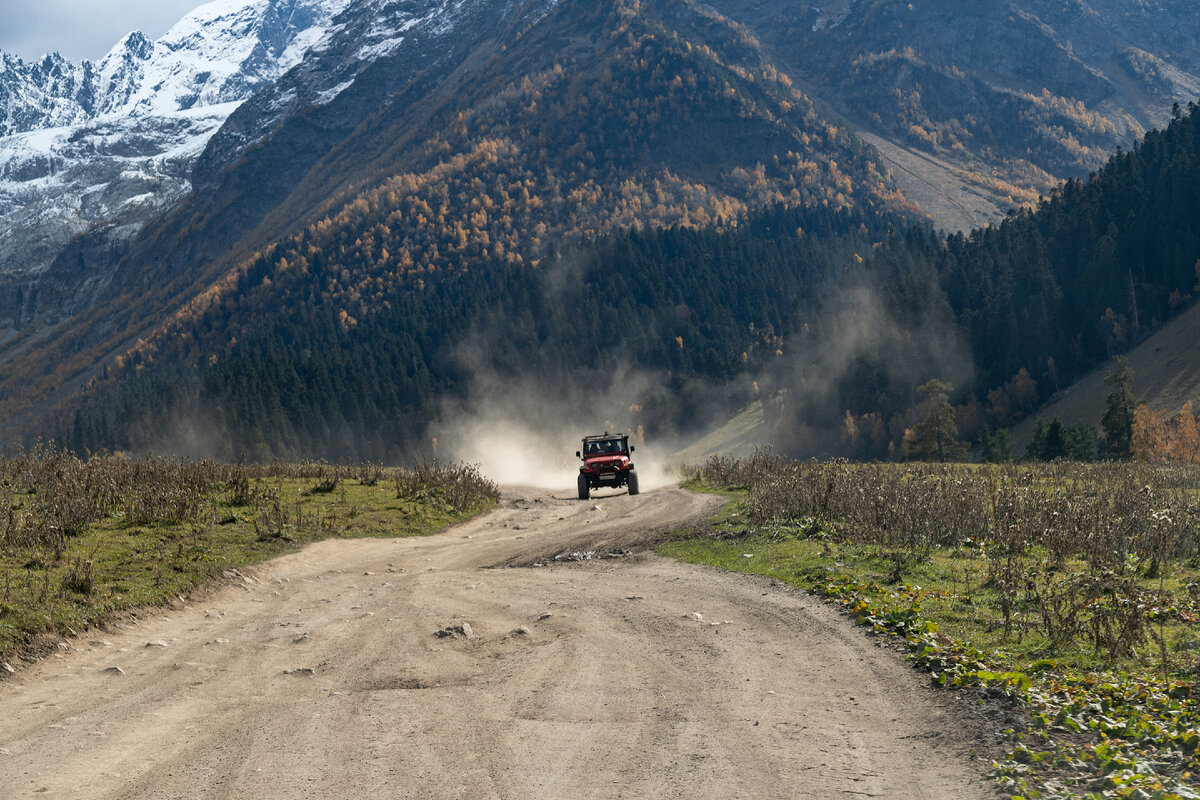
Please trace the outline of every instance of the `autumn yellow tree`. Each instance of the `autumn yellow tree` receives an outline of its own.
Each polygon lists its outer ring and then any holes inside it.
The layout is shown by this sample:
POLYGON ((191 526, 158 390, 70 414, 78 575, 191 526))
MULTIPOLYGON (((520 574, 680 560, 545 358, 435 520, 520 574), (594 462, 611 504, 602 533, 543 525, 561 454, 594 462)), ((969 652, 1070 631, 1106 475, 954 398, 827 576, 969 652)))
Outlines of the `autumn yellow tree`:
POLYGON ((921 402, 916 408, 921 420, 904 434, 904 452, 910 458, 916 460, 945 462, 965 459, 968 451, 967 444, 959 440, 959 432, 955 419, 954 410, 949 401, 949 393, 954 390, 951 385, 935 379, 928 382, 917 389, 921 402))
POLYGON ((1171 459, 1174 463, 1187 464, 1193 464, 1200 460, 1200 420, 1194 412, 1192 402, 1188 400, 1173 420, 1174 433, 1171 450, 1171 459))
POLYGON ((1134 410, 1131 440, 1131 454, 1134 461, 1176 464, 1192 464, 1200 462, 1200 420, 1194 411, 1190 400, 1171 418, 1164 412, 1155 412, 1143 403, 1134 410))
POLYGON ((1130 457, 1136 462, 1165 462, 1170 438, 1169 423, 1164 414, 1154 411, 1143 403, 1134 408, 1130 439, 1130 457))

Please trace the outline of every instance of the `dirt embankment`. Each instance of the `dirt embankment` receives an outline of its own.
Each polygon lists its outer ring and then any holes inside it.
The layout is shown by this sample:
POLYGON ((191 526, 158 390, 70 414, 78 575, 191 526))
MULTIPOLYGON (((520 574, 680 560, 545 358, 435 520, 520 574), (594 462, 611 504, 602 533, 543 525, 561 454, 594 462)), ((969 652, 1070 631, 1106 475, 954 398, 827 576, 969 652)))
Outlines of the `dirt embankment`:
POLYGON ((894 653, 879 647, 829 607, 779 585, 660 559, 643 546, 655 532, 710 514, 720 501, 671 488, 631 497, 619 492, 580 503, 566 492, 510 491, 496 512, 433 538, 328 542, 278 560, 198 603, 69 643, 55 656, 0 685, 0 797, 163 798, 715 798, 820 797, 963 798, 995 796, 973 738, 988 728, 954 694, 935 692, 894 653), (632 550, 614 559, 588 556, 632 550), (583 560, 552 559, 567 552, 583 560))

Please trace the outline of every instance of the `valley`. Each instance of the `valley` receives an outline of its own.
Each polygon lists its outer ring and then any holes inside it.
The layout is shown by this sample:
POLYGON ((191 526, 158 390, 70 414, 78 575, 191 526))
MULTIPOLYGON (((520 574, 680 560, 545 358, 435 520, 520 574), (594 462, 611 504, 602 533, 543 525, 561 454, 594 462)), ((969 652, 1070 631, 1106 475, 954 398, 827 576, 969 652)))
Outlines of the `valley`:
POLYGON ((199 5, 157 40, 133 30, 97 62, 0 54, 0 499, 0 797, 324 798, 805 797, 967 798, 1192 797, 1197 764, 1196 463, 1200 463, 1200 67, 1200 15, 1180 0, 362 0, 217 0, 199 5), (640 493, 575 485, 580 436, 603 432, 636 446, 640 493))

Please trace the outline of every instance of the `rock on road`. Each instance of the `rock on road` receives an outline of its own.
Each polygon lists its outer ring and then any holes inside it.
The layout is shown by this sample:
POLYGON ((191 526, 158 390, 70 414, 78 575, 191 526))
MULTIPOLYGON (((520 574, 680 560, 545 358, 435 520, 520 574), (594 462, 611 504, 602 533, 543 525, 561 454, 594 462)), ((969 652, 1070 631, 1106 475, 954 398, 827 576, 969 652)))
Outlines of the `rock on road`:
POLYGON ((643 544, 653 533, 712 514, 721 500, 674 489, 577 501, 565 493, 509 489, 497 511, 433 537, 325 542, 271 562, 202 598, 66 642, 67 648, 0 684, 0 798, 471 798, 995 798, 958 707, 890 652, 822 603, 771 582, 673 562, 653 555, 643 544), (625 550, 632 555, 530 566, 564 552, 625 550))

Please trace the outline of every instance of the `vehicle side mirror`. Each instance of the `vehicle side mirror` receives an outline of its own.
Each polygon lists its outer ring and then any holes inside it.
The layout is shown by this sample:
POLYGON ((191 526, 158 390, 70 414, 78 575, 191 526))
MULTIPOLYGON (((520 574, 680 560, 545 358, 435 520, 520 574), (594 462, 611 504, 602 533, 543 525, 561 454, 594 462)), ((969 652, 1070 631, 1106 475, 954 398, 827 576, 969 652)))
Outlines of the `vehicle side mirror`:
POLYGON ((575 454, 577 458, 582 458, 582 457, 579 451, 576 451, 575 454))
POLYGON ((636 449, 637 448, 633 445, 630 445, 629 448, 629 452, 633 453, 636 449))

